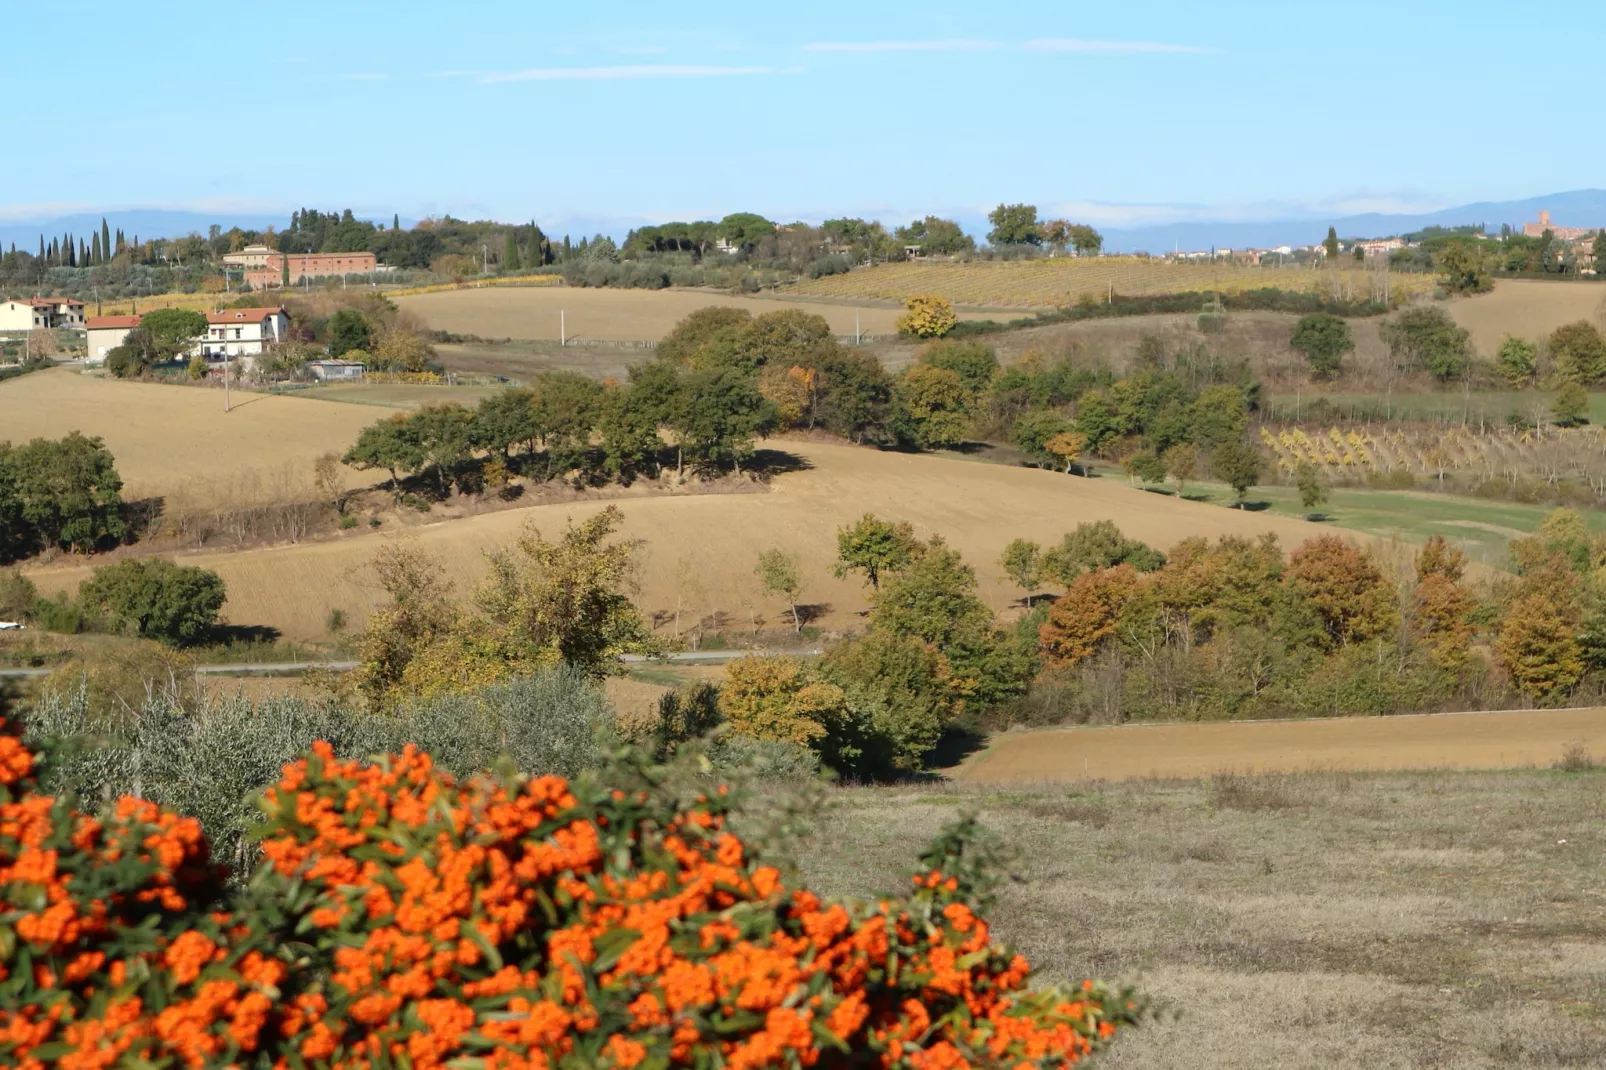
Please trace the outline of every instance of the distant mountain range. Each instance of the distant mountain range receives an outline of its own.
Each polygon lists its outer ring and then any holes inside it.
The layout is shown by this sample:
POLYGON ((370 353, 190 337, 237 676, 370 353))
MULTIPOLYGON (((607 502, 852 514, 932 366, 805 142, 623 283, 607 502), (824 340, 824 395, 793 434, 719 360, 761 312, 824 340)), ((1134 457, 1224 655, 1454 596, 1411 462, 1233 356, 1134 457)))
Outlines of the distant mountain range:
MULTIPOLYGON (((1557 226, 1606 226, 1606 189, 1584 189, 1512 201, 1474 203, 1421 214, 1367 214, 1266 221, 1192 221, 1150 226, 1102 228, 1107 251, 1164 253, 1174 249, 1251 248, 1314 244, 1323 240, 1330 225, 1344 238, 1370 238, 1403 234, 1436 225, 1447 227, 1482 223, 1493 233, 1505 222, 1516 228, 1537 218, 1539 210, 1548 210, 1557 226)), ((281 230, 289 224, 289 213, 205 213, 173 210, 139 209, 103 213, 110 228, 144 239, 206 233, 209 225, 262 229, 270 224, 281 230)), ((41 234, 47 239, 70 232, 86 239, 101 226, 102 213, 83 213, 33 222, 0 224, 0 247, 35 251, 41 234)), ((629 216, 569 216, 537 218, 548 235, 558 240, 565 232, 576 238, 600 232, 622 241, 627 231, 647 221, 629 216)), ((989 227, 982 215, 959 214, 956 221, 980 239, 989 227)), ((371 216, 377 222, 389 223, 387 216, 371 216)), ((411 226, 415 220, 403 218, 403 226, 411 226)))
POLYGON ((1103 229, 1107 250, 1117 252, 1145 251, 1157 254, 1175 250, 1203 250, 1213 248, 1268 248, 1284 245, 1310 245, 1322 241, 1331 225, 1342 238, 1371 238, 1398 235, 1437 225, 1445 227, 1484 224, 1492 234, 1507 222, 1520 231, 1521 223, 1536 221, 1539 210, 1548 210, 1557 226, 1606 226, 1606 189, 1585 189, 1511 201, 1474 203, 1421 214, 1366 214, 1328 218, 1314 217, 1295 220, 1256 222, 1190 222, 1143 227, 1103 229))

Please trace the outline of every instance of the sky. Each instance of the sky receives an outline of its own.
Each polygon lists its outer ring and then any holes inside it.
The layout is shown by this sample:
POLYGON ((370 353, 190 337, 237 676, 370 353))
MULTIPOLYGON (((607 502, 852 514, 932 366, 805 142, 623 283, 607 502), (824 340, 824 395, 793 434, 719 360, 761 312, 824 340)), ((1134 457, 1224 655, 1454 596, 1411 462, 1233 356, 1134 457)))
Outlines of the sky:
MULTIPOLYGON (((815 0, 806 4, 630 2, 281 0, 269 6, 150 0, 137 4, 52 0, 49 23, 70 31, 37 48, 5 47, 0 82, 15 119, 37 114, 30 151, 0 167, 0 223, 129 208, 272 212, 305 205, 375 216, 660 221, 755 210, 777 220, 977 213, 1008 200, 1105 226, 1430 209, 1594 186, 1606 168, 1592 84, 1572 45, 1606 41, 1606 4, 1554 0, 1541 6, 1464 0, 1102 1, 815 0)), ((38 4, 0 0, 5 25, 37 24, 38 4)))

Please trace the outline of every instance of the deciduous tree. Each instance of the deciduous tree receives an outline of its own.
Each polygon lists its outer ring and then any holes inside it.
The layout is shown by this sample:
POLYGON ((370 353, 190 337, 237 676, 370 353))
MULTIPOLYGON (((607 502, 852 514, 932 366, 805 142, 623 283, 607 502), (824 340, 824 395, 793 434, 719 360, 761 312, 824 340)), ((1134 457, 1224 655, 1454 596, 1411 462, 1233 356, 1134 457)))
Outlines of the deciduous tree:
POLYGON ((898 390, 909 419, 911 436, 918 445, 929 448, 939 448, 957 445, 963 442, 970 425, 970 408, 972 397, 959 374, 948 369, 917 364, 906 372, 898 390))
POLYGON ((854 526, 837 529, 838 558, 833 570, 837 578, 844 578, 849 572, 862 572, 873 589, 879 591, 882 578, 889 573, 896 573, 908 568, 923 547, 908 523, 884 521, 867 512, 854 526))
POLYGON ((1534 380, 1537 370, 1537 348, 1533 343, 1511 335, 1505 335, 1496 357, 1496 368, 1501 377, 1511 386, 1521 388, 1531 384, 1534 380))
POLYGON ((988 242, 994 246, 1033 245, 1041 244, 1042 238, 1039 230, 1036 206, 1023 204, 1001 204, 987 215, 992 228, 987 237, 988 242))
POLYGON ((1235 439, 1218 446, 1211 455, 1211 468, 1215 475, 1232 487, 1235 493, 1238 507, 1242 509, 1247 491, 1260 481, 1262 470, 1262 460, 1257 450, 1249 443, 1241 439, 1235 439))
POLYGON ((1606 339, 1592 323, 1582 320, 1557 328, 1549 337, 1548 346, 1558 377, 1567 382, 1585 386, 1596 383, 1606 376, 1606 339))
POLYGON ((729 663, 719 690, 718 707, 734 732, 757 739, 776 740, 812 747, 850 716, 846 693, 842 687, 824 680, 813 667, 796 657, 751 655, 729 663))
POLYGON ((174 645, 190 645, 205 640, 216 625, 227 591, 219 574, 203 568, 181 566, 161 558, 139 558, 99 568, 80 589, 80 601, 93 607, 117 629, 126 629, 143 638, 154 639, 174 645))
POLYGON ((802 589, 801 571, 797 556, 777 548, 771 548, 760 553, 755 571, 766 594, 779 595, 785 598, 793 618, 795 632, 801 633, 802 623, 798 602, 802 589))
POLYGON ((1355 346, 1348 321, 1329 313, 1317 313, 1300 318, 1291 338, 1290 346, 1305 357, 1313 375, 1320 378, 1331 378, 1339 372, 1344 355, 1353 351, 1355 346))
POLYGON ((945 298, 935 295, 920 295, 909 298, 905 303, 905 314, 897 320, 896 327, 900 333, 919 338, 939 338, 949 333, 958 321, 951 303, 945 298))
POLYGON ((1142 583, 1138 573, 1131 565, 1123 565, 1086 572, 1076 577, 1063 596, 1054 602, 1047 619, 1039 628, 1039 638, 1044 659, 1050 666, 1069 667, 1092 655, 1102 641, 1115 634, 1120 612, 1142 583))
POLYGON ((1328 649, 1387 636, 1399 625, 1398 597, 1394 587, 1383 574, 1369 554, 1338 537, 1329 535, 1310 540, 1291 554, 1285 581, 1309 603, 1322 624, 1325 645, 1328 649))

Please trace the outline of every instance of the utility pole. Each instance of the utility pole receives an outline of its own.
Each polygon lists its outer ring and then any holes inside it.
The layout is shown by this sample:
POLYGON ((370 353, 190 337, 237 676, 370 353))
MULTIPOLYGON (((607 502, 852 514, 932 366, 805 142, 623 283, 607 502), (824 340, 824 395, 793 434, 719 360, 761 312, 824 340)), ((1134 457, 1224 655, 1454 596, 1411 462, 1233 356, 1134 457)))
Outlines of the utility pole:
POLYGON ((566 310, 560 309, 560 347, 566 346, 566 310))
POLYGON ((224 375, 225 395, 225 412, 227 413, 231 410, 230 387, 230 380, 231 362, 225 345, 224 375))
POLYGON ((482 243, 482 275, 488 275, 488 245, 482 243))

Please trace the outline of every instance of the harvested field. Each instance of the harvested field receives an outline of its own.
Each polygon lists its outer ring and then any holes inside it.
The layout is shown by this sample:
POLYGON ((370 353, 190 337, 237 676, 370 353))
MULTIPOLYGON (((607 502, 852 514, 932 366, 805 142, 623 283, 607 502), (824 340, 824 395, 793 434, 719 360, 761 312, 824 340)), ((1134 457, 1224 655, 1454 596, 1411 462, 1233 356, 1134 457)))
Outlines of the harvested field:
MULTIPOLYGON (((321 385, 290 392, 289 396, 307 400, 332 401, 350 405, 367 405, 400 410, 414 410, 428 405, 455 404, 471 409, 486 397, 499 392, 503 388, 499 386, 458 386, 357 382, 321 385)), ((379 419, 382 414, 374 414, 372 419, 379 419)))
POLYGON ((1606 286, 1590 282, 1553 282, 1534 280, 1512 279, 1496 281, 1492 292, 1454 301, 1447 307, 1453 318, 1470 332, 1477 351, 1485 357, 1493 357, 1506 334, 1538 341, 1562 325, 1584 319, 1599 326, 1606 326, 1606 286))
POLYGON ((1005 733, 992 737, 986 750, 951 772, 956 779, 974 783, 1071 782, 1084 779, 1117 780, 1138 777, 1201 777, 1220 773, 1355 770, 1514 768, 1545 766, 1558 759, 1571 741, 1606 757, 1606 709, 1582 709, 1275 721, 1080 727, 1005 733))
MULTIPOLYGON (((714 305, 743 308, 757 315, 778 310, 797 309, 824 316, 838 335, 854 335, 856 317, 864 334, 895 335, 895 320, 903 313, 900 306, 870 300, 861 304, 733 296, 717 291, 562 288, 469 289, 397 298, 396 305, 421 317, 430 328, 491 339, 559 339, 560 309, 564 314, 568 338, 610 341, 657 341, 685 316, 698 309, 714 305)), ((965 318, 989 318, 983 313, 968 313, 965 318)))
MULTIPOLYGON (((918 261, 885 264, 802 282, 783 291, 803 297, 893 301, 901 302, 917 294, 938 294, 959 305, 1016 308, 1066 307, 1086 297, 1102 299, 1110 290, 1128 296, 1199 291, 1233 292, 1266 287, 1297 291, 1327 291, 1335 284, 1334 272, 1299 268, 1266 268, 1225 263, 1181 263, 1133 257, 1060 258, 1010 261, 977 261, 965 263, 918 261)), ((1368 269, 1337 271, 1339 286, 1361 298, 1372 294, 1373 277, 1368 269)), ((1435 281, 1430 276, 1395 274, 1390 283, 1393 294, 1432 290, 1435 281)))
MULTIPOLYGON (((1299 520, 1234 510, 1147 493, 1111 480, 1077 478, 1051 472, 797 440, 772 440, 771 447, 792 453, 805 470, 775 477, 771 494, 676 494, 622 502, 625 535, 643 540, 641 605, 647 613, 667 614, 680 602, 684 624, 714 616, 713 626, 737 633, 749 626, 748 605, 776 627, 785 607, 757 592, 753 569, 760 551, 776 546, 798 555, 804 580, 802 598, 825 629, 855 628, 867 601, 858 580, 832 578, 836 530, 867 512, 911 521, 921 535, 942 534, 977 568, 983 598, 1002 612, 1021 594, 1003 578, 996 561, 1007 541, 1018 536, 1053 542, 1079 522, 1111 518, 1130 536, 1164 548, 1189 535, 1278 533, 1290 547, 1332 528, 1299 520)), ((351 622, 362 621, 381 599, 363 568, 387 535, 366 533, 330 541, 236 553, 186 554, 181 560, 216 569, 229 584, 228 619, 234 623, 273 626, 295 640, 321 637, 329 608, 341 608, 351 622)), ((526 519, 551 532, 606 507, 600 496, 593 500, 509 510, 413 528, 420 545, 442 556, 461 591, 483 574, 483 550, 509 542, 526 519)), ((75 585, 87 575, 87 568, 38 570, 33 577, 48 592, 75 585)))
POLYGON ((1087 975, 1132 982, 1167 1005, 1168 1015, 1123 1037, 1097 1065, 1106 1069, 1369 1070, 1599 1067, 1606 1043, 1606 908, 1599 877, 1606 860, 1606 770, 1588 772, 1306 773, 1197 780, 1018 786, 955 784, 838 791, 799 860, 805 878, 821 892, 870 896, 904 887, 914 854, 964 811, 976 812, 1015 857, 990 917, 996 936, 1013 944, 1049 977, 1074 983, 1087 975))
MULTIPOLYGON (((239 484, 248 471, 258 483, 271 482, 289 470, 298 484, 310 475, 314 459, 325 452, 344 452, 362 429, 383 415, 369 406, 322 403, 290 396, 234 392, 232 412, 224 413, 222 390, 119 381, 94 377, 63 367, 0 382, 0 438, 19 443, 35 437, 61 437, 75 430, 103 438, 116 459, 128 499, 170 494, 201 484, 239 484)), ((348 485, 363 486, 373 482, 370 474, 350 472, 348 485)))

